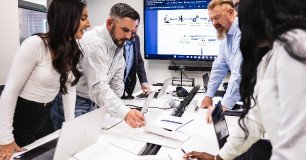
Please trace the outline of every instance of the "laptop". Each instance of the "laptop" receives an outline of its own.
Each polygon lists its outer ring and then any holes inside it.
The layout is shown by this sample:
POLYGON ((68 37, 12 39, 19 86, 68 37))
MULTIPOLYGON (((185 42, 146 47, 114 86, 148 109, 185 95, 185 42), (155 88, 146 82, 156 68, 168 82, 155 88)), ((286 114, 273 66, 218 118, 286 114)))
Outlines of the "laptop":
MULTIPOLYGON (((272 148, 271 144, 269 140, 261 139, 255 143, 245 152, 234 159, 235 160, 250 160, 252 159, 269 160, 271 156, 272 152, 272 148)), ((214 109, 212 113, 212 118, 217 139, 219 147, 219 149, 221 149, 227 141, 229 134, 228 128, 222 108, 221 101, 219 101, 214 109)))
POLYGON ((143 114, 147 112, 151 102, 156 92, 154 91, 150 93, 143 106, 141 110, 142 115, 143 114))
MULTIPOLYGON (((154 98, 159 98, 165 94, 167 90, 169 85, 171 84, 172 78, 172 77, 169 78, 164 81, 162 88, 158 91, 160 92, 155 92, 154 98)), ((148 94, 147 94, 142 93, 136 96, 138 98, 144 98, 148 97, 148 94)))
POLYGON ((206 75, 205 73, 202 77, 203 81, 203 89, 205 93, 207 90, 208 83, 209 81, 209 77, 207 72, 206 75))
POLYGON ((227 138, 229 135, 229 133, 227 125, 223 111, 221 101, 219 101, 216 105, 213 111, 212 112, 212 119, 216 135, 219 147, 220 150, 223 147, 227 140, 227 138))
POLYGON ((61 130, 59 138, 53 140, 39 146, 20 155, 15 157, 14 159, 19 160, 36 160, 40 159, 47 160, 66 160, 70 158, 77 153, 81 151, 91 145, 97 141, 101 131, 101 126, 106 114, 107 107, 102 107, 92 111, 86 114, 80 116, 70 121, 64 122, 61 130))

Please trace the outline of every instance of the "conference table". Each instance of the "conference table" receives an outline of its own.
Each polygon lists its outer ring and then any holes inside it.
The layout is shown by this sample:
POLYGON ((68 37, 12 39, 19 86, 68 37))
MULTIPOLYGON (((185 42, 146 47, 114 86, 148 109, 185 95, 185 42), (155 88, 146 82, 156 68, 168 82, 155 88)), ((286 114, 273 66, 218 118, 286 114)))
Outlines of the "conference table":
MULTIPOLYGON (((177 130, 177 131, 182 132, 190 136, 186 141, 182 142, 179 146, 172 148, 165 146, 161 146, 156 155, 150 155, 140 156, 141 152, 146 148, 148 142, 136 140, 130 138, 146 131, 142 128, 131 128, 123 121, 115 126, 107 130, 102 130, 97 142, 78 153, 74 155, 68 160, 96 160, 101 159, 124 160, 176 160, 181 159, 184 154, 181 149, 183 149, 187 152, 195 150, 196 151, 206 152, 215 155, 217 154, 219 149, 213 124, 208 124, 205 122, 207 109, 203 109, 199 107, 203 98, 205 97, 205 93, 200 89, 193 99, 193 103, 187 106, 182 118, 191 118, 191 121, 177 130)), ((147 113, 145 115, 147 121, 153 121, 158 117, 170 115, 173 111, 173 108, 169 108, 161 107, 162 109, 154 107, 155 108, 149 108, 147 113)), ((60 130, 58 130, 51 134, 38 140, 24 148, 30 150, 59 136, 60 130)), ((175 96, 174 91, 176 87, 172 86, 167 88, 168 89, 166 94, 159 98, 162 102, 163 99, 174 99, 177 104, 183 99, 175 96)), ((238 117, 226 116, 227 124, 230 132, 233 127, 238 125, 238 117)), ((137 104, 144 103, 145 99, 136 98, 132 100, 125 100, 125 103, 129 103, 133 102, 137 104)), ((222 98, 214 98, 214 103, 215 103, 222 98)), ((153 85, 152 90, 158 89, 159 88, 153 85)), ((191 90, 191 87, 187 87, 187 90, 191 90)), ((15 157, 21 153, 15 153, 15 157)), ((136 95, 140 92, 138 92, 133 95, 136 95)), ((158 99, 154 100, 158 102, 158 99)))

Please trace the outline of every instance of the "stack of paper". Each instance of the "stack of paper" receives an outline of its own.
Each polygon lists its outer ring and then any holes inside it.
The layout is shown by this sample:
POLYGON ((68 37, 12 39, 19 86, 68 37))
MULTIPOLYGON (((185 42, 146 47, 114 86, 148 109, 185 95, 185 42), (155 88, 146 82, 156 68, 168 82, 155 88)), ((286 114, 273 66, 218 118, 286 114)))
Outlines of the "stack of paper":
POLYGON ((133 139, 145 142, 147 142, 160 145, 165 146, 172 148, 176 148, 190 137, 191 136, 187 134, 182 132, 174 131, 169 131, 162 128, 153 123, 149 120, 146 119, 146 124, 144 128, 146 132, 141 133, 131 137, 133 139))

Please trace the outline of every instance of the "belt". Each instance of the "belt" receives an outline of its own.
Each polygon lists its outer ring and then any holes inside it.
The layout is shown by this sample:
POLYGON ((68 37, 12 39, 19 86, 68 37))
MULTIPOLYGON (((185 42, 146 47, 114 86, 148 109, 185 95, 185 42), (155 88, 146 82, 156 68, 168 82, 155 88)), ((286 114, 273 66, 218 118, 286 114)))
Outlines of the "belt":
POLYGON ((43 107, 47 106, 50 106, 51 105, 53 101, 45 103, 42 103, 28 100, 21 97, 18 97, 19 100, 24 103, 31 104, 35 104, 41 106, 45 106, 43 107))

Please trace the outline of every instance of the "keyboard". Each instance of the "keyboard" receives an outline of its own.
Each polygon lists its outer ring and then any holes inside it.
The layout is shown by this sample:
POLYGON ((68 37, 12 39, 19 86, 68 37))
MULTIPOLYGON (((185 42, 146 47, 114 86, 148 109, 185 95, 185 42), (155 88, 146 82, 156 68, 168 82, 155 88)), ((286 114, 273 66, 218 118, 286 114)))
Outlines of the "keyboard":
POLYGON ((196 87, 195 85, 192 89, 184 99, 182 102, 181 100, 181 102, 177 108, 171 115, 174 116, 181 117, 183 114, 185 110, 186 106, 188 106, 198 91, 200 87, 197 85, 196 87))
POLYGON ((52 160, 54 155, 56 146, 58 139, 57 137, 56 139, 52 140, 33 149, 20 155, 12 159, 17 160, 41 160, 39 159, 46 160, 52 160))
MULTIPOLYGON (((138 98, 146 98, 150 95, 148 94, 142 93, 136 96, 138 98)), ((154 97, 154 98, 158 98, 157 97, 159 93, 160 92, 155 92, 154 97)))
POLYGON ((50 150, 32 159, 35 160, 52 160, 54 156, 55 150, 55 148, 54 148, 50 150))
POLYGON ((138 98, 147 98, 148 96, 148 94, 142 93, 136 96, 138 98))
POLYGON ((227 91, 217 90, 215 94, 216 97, 223 97, 226 92, 227 91))

